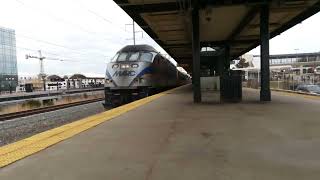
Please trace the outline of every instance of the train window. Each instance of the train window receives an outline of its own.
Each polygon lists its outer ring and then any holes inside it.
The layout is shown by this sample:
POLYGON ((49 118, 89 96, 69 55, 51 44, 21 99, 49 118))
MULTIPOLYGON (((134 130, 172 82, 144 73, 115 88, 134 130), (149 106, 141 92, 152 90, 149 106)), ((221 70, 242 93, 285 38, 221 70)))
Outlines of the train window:
POLYGON ((116 62, 117 58, 119 57, 119 53, 117 53, 111 60, 111 62, 116 62))
POLYGON ((118 58, 117 61, 126 61, 128 54, 129 53, 121 53, 118 58))
POLYGON ((142 61, 148 62, 152 62, 153 54, 151 53, 142 53, 140 59, 142 61))
POLYGON ((129 58, 129 61, 137 61, 139 57, 139 52, 134 52, 136 53, 132 53, 129 58))

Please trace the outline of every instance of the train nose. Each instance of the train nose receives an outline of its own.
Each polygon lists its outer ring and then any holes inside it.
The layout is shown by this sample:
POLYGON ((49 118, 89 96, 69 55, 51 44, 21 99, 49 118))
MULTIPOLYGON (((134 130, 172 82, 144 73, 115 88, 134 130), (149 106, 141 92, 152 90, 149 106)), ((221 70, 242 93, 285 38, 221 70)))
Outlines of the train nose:
POLYGON ((109 75, 108 74, 110 81, 111 79, 113 80, 112 83, 113 84, 117 87, 127 87, 133 84, 133 83, 139 74, 140 75, 143 71, 149 64, 144 63, 140 62, 120 62, 109 65, 108 71, 109 75))

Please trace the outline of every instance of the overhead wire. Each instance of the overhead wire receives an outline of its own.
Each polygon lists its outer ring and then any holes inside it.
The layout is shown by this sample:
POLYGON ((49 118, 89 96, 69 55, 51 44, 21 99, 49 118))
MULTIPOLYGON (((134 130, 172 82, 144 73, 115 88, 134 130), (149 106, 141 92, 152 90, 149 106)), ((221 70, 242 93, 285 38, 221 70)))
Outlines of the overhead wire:
MULTIPOLYGON (((24 2, 23 2, 19 0, 14 0, 17 2, 21 5, 25 7, 35 9, 35 10, 45 12, 45 14, 53 18, 57 21, 62 22, 68 25, 70 25, 79 29, 91 35, 97 35, 97 32, 93 32, 79 25, 64 19, 56 16, 50 12, 49 11, 45 11, 32 7, 31 7, 24 2)), ((82 55, 91 53, 93 52, 84 53, 84 51, 80 51, 76 49, 57 44, 52 42, 38 39, 20 34, 17 34, 17 36, 35 41, 46 44, 62 48, 67 49, 82 55)), ((98 13, 90 9, 86 8, 83 5, 82 7, 84 8, 90 13, 95 16, 104 21, 105 22, 115 25, 116 24, 98 13)), ((26 50, 37 51, 39 50, 33 50, 29 48, 19 47, 18 46, 16 47, 22 49, 26 50)), ((56 60, 65 61, 71 61, 73 60, 62 59, 56 58, 56 60)), ((59 54, 54 53, 50 53, 46 51, 47 54, 55 55, 60 56, 59 54)), ((128 32, 126 30, 119 27, 119 26, 115 26, 117 27, 126 32, 128 32)), ((101 56, 105 57, 109 57, 107 55, 101 54, 101 56)), ((108 41, 113 39, 107 38, 109 39, 101 38, 107 40, 109 40, 108 41)))
MULTIPOLYGON (((78 58, 74 58, 70 57, 65 58, 61 57, 63 58, 50 57, 46 57, 46 60, 54 60, 59 61, 70 62, 80 62, 81 65, 82 64, 91 64, 95 65, 100 64, 105 64, 104 62, 102 63, 98 63, 94 62, 96 63, 89 62, 87 63, 83 61, 85 60, 79 60, 78 58)), ((27 48, 19 46, 16 46, 16 48, 25 50, 29 51, 38 52, 38 50, 34 49, 27 48)), ((43 53, 46 54, 57 56, 61 56, 61 55, 54 53, 52 53, 45 51, 42 50, 43 53)), ((76 63, 78 64, 80 64, 78 63, 76 63)))
MULTIPOLYGON (((79 50, 61 45, 51 42, 43 40, 37 39, 23 35, 19 34, 17 35, 27 39, 31 39, 31 40, 47 44, 54 46, 63 48, 71 50, 77 52, 77 54, 89 54, 94 52, 89 52, 83 53, 86 51, 82 50, 80 52, 79 50)), ((66 23, 69 25, 75 26, 81 30, 91 34, 92 36, 92 34, 96 35, 97 33, 89 31, 85 29, 80 26, 69 21, 67 21, 61 18, 57 17, 51 13, 48 13, 46 10, 47 15, 49 15, 54 18, 54 19, 58 21, 63 21, 61 22, 66 23)), ((92 14, 93 14, 106 22, 114 24, 113 22, 105 18, 99 14, 89 9, 86 10, 92 14)), ((25 3, 19 0, 14 0, 24 6, 28 6, 25 3)), ((105 57, 107 55, 102 54, 100 55, 105 57)), ((112 39, 107 39, 108 41, 112 39)), ((122 29, 122 30, 126 31, 123 29, 122 29)), ((96 52, 95 54, 97 54, 96 52)))
MULTIPOLYGON (((22 38, 28 39, 42 43, 61 48, 67 49, 73 51, 74 51, 74 53, 81 55, 85 55, 92 54, 99 55, 104 57, 108 57, 107 55, 99 53, 86 51, 87 50, 76 49, 65 46, 55 43, 48 41, 38 39, 24 35, 20 34, 16 34, 12 32, 7 32, 5 33, 9 33, 22 38)), ((0 31, 2 31, 1 28, 0 31)))
MULTIPOLYGON (((23 38, 29 39, 35 41, 46 44, 53 46, 54 46, 66 49, 73 51, 78 54, 83 55, 87 54, 85 55, 87 55, 91 53, 94 53, 92 52, 88 52, 87 50, 87 52, 84 50, 80 50, 76 49, 61 45, 51 42, 43 40, 41 40, 30 37, 24 35, 16 34, 19 36, 23 38)), ((96 56, 98 54, 102 56, 106 56, 104 54, 96 53, 95 52, 96 56)))
MULTIPOLYGON (((31 51, 38 52, 39 50, 27 48, 19 46, 16 46, 16 48, 21 49, 28 51, 31 51)), ((56 55, 54 56, 59 56, 59 54, 53 53, 51 53, 45 50, 45 51, 42 50, 42 52, 45 52, 47 54, 56 55)))
MULTIPOLYGON (((48 11, 43 11, 41 8, 40 10, 36 8, 28 6, 27 4, 19 0, 14 0, 17 2, 21 5, 25 7, 31 8, 38 11, 42 11, 45 14, 51 17, 52 18, 53 18, 57 21, 61 22, 70 26, 70 25, 79 29, 82 31, 87 33, 91 35, 97 35, 97 32, 94 32, 86 29, 79 25, 72 22, 56 16, 50 12, 48 11)), ((113 40, 108 37, 109 38, 101 38, 99 39, 109 40, 107 41, 113 40)))
POLYGON ((81 1, 80 2, 78 1, 75 2, 79 2, 79 6, 87 11, 91 14, 97 17, 103 21, 116 26, 111 26, 113 27, 117 27, 119 29, 123 30, 125 32, 130 33, 124 29, 120 27, 118 26, 120 25, 115 24, 115 23, 108 19, 96 12, 92 10, 87 8, 83 5, 81 1))
MULTIPOLYGON (((74 26, 88 33, 93 34, 97 34, 96 32, 92 32, 87 30, 80 26, 64 19, 58 17, 51 13, 47 11, 45 11, 46 14, 52 17, 56 20, 58 21, 62 21, 62 22, 67 24, 70 25, 74 26)), ((54 43, 47 41, 37 39, 33 38, 23 35, 19 35, 19 36, 36 41, 48 44, 55 46, 64 48, 69 49, 73 51, 77 51, 78 50, 74 49, 64 46, 54 43)), ((100 19, 108 23, 115 25, 115 23, 111 21, 94 11, 90 9, 86 8, 82 5, 80 5, 84 8, 90 13, 94 15, 100 19)), ((21 1, 22 0, 14 0, 25 7, 27 6, 29 7, 26 3, 21 1)), ((127 32, 126 30, 119 27, 122 30, 126 32, 127 32)), ((83 53, 83 51, 81 51, 81 54, 86 54, 88 53, 83 53)), ((33 7, 31 7, 34 9, 37 9, 33 7)), ((106 40, 110 40, 112 39, 108 39, 106 40)), ((42 8, 41 11, 43 11, 42 8)), ((103 56, 105 56, 104 54, 103 56)))

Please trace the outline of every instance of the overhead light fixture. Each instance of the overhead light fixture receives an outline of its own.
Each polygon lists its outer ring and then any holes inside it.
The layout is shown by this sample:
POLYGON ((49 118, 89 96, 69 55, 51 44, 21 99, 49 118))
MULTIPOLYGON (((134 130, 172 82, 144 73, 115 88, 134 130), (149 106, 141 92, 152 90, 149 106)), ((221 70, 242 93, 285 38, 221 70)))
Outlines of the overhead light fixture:
POLYGON ((211 21, 212 9, 213 8, 207 7, 205 10, 205 17, 206 21, 210 22, 211 21))

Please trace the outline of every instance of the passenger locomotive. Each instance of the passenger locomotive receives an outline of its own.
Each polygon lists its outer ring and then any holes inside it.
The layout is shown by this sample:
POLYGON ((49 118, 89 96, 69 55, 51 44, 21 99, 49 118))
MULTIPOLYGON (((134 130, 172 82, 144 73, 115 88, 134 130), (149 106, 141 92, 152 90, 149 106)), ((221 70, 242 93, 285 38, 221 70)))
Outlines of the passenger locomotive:
POLYGON ((173 63, 163 56, 152 47, 148 45, 127 45, 119 51, 116 54, 107 65, 105 85, 105 106, 115 106, 130 102, 134 100, 142 98, 159 91, 189 83, 190 79, 190 76, 176 67, 173 63))

